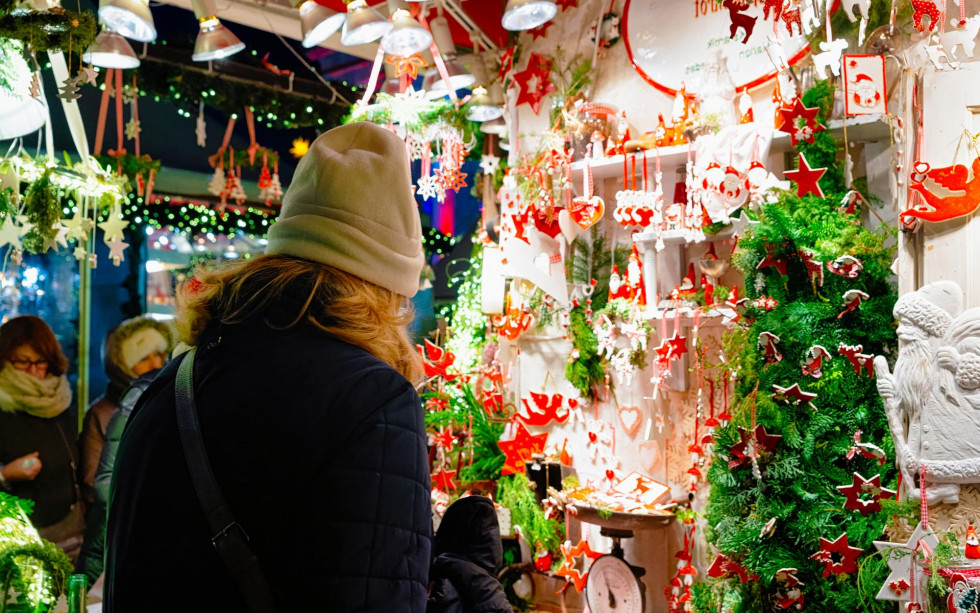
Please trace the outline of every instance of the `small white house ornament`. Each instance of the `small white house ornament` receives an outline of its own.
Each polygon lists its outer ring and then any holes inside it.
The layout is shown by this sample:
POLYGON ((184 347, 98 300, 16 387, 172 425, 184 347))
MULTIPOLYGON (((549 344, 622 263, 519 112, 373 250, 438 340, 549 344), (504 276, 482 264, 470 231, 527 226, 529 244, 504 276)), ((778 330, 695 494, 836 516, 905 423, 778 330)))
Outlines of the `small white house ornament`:
MULTIPOLYGON (((875 358, 878 388, 884 402, 898 462, 906 483, 913 484, 922 466, 926 469, 926 496, 929 503, 958 503, 961 484, 980 483, 980 307, 962 311, 963 294, 959 286, 951 281, 940 281, 903 296, 896 303, 894 313, 899 322, 897 333, 902 344, 893 374, 882 356, 875 358)), ((910 485, 912 497, 920 497, 920 492, 910 485)))

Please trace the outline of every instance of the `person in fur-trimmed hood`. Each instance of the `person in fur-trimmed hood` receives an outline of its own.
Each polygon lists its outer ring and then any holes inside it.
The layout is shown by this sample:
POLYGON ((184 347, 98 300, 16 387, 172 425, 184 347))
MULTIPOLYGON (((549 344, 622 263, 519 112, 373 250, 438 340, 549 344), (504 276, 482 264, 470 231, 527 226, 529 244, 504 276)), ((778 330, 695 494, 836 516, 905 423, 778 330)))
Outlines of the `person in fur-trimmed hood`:
POLYGON ((105 372, 109 379, 105 393, 88 407, 79 439, 80 464, 78 478, 83 498, 88 506, 95 501, 94 483, 109 421, 119 402, 122 393, 139 375, 162 368, 173 346, 173 333, 169 325, 145 316, 141 316, 124 321, 108 333, 103 345, 103 356, 105 372))

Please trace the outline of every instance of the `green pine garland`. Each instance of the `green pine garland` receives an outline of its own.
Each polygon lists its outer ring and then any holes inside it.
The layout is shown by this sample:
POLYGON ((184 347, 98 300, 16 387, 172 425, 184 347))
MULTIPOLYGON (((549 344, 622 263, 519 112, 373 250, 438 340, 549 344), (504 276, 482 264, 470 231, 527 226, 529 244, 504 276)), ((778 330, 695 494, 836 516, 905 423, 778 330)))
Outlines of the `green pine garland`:
POLYGON ((27 51, 61 51, 79 54, 94 42, 97 32, 95 15, 89 12, 75 12, 58 7, 47 11, 29 10, 14 10, 18 4, 13 0, 1 0, 0 5, 0 39, 21 41, 27 51))
MULTIPOLYGON (((801 147, 812 167, 829 167, 822 184, 827 198, 782 193, 777 203, 762 206, 758 225, 742 238, 731 262, 745 275, 747 297, 774 296, 780 303, 775 311, 751 310, 752 325, 729 332, 724 340, 725 352, 739 375, 733 401, 736 416, 731 424, 716 431, 715 456, 707 477, 712 486, 706 511, 708 541, 761 579, 743 585, 732 579, 710 582, 694 591, 695 610, 702 613, 724 611, 743 613, 771 610, 778 587, 774 579, 779 568, 798 568, 798 578, 804 583, 805 611, 891 611, 895 606, 873 600, 888 570, 874 554, 872 541, 881 539, 892 513, 865 515, 843 508, 844 498, 835 487, 851 483, 853 471, 869 478, 880 472, 884 486, 895 490, 897 473, 891 464, 880 468, 872 459, 845 459, 856 430, 863 430, 862 441, 875 443, 893 457, 893 446, 874 379, 856 375, 850 363, 837 353, 839 343, 863 346, 863 352, 873 355, 895 353, 895 330, 891 313, 896 297, 889 279, 892 253, 885 243, 889 236, 863 229, 859 217, 836 210, 845 190, 842 173, 835 167, 836 145, 821 131, 814 145, 801 147), (749 467, 728 468, 730 448, 739 441, 738 426, 749 428, 753 392, 758 385, 757 420, 769 433, 783 436, 771 457, 760 458, 761 479, 756 479, 749 467), (851 546, 864 549, 859 574, 822 577, 823 565, 809 557, 819 550, 819 538, 835 539, 845 530, 851 546), (856 256, 865 267, 853 280, 825 271, 823 286, 814 288, 797 251, 810 248, 818 261, 831 261, 842 255, 856 256), (771 396, 773 384, 786 387, 798 382, 804 391, 818 393, 813 409, 776 403, 771 396), (821 380, 803 375, 800 368, 808 348, 821 344, 834 356, 824 367, 821 380), (777 334, 782 361, 764 366, 757 340, 763 330, 777 334), (844 309, 843 292, 858 288, 871 296, 858 310, 837 317, 844 309), (767 253, 767 245, 788 262, 788 276, 781 276, 775 268, 755 269, 767 253), (776 532, 768 538, 759 534, 771 517, 776 519, 776 532)), ((827 107, 834 90, 824 82, 803 96, 806 105, 827 107)))
POLYGON ((0 492, 0 613, 37 613, 48 610, 65 590, 72 571, 72 563, 66 554, 55 544, 37 537, 26 518, 33 511, 33 502, 0 492), (43 568, 44 576, 43 585, 37 587, 33 568, 43 568))

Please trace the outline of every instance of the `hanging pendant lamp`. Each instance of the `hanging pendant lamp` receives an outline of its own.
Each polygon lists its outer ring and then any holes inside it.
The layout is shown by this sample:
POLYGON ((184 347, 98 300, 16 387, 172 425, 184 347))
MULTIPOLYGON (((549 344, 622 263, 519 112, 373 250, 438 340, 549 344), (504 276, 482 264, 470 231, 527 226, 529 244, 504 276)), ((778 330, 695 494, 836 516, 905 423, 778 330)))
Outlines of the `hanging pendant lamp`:
POLYGON ((342 30, 341 43, 346 46, 352 46, 370 43, 381 38, 391 30, 393 26, 380 12, 373 8, 368 6, 365 0, 353 0, 347 7, 347 16, 342 30))
POLYGON ((82 61, 93 65, 106 68, 131 69, 139 66, 140 62, 129 42, 121 35, 107 28, 103 28, 93 43, 82 55, 82 61))
POLYGON ((345 13, 335 12, 319 4, 313 0, 299 0, 298 9, 300 16, 302 36, 302 45, 306 48, 317 46, 335 33, 343 26, 346 17, 345 13))
POLYGON ((515 31, 530 30, 538 27, 554 18, 557 13, 557 7, 554 0, 508 0, 501 21, 502 25, 506 30, 515 31))
POLYGON ((148 0, 101 0, 98 15, 99 19, 105 23, 107 27, 125 37, 142 42, 150 42, 156 39, 157 34, 150 9, 148 0))
POLYGON ((381 38, 381 45, 387 54, 403 57, 408 57, 429 48, 433 39, 431 33, 427 30, 406 10, 398 9, 392 15, 392 29, 381 38))
POLYGON ((191 0, 195 15, 199 21, 199 31, 192 57, 193 61, 207 61, 225 58, 243 50, 246 46, 231 31, 224 26, 216 15, 217 10, 212 0, 191 0))

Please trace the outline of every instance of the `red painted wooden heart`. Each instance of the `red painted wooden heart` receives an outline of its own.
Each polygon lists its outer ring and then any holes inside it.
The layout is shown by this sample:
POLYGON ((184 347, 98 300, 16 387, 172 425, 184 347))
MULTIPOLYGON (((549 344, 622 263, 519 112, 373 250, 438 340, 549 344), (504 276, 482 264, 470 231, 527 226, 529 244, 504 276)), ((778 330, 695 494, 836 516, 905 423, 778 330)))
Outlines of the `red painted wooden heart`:
POLYGON ((604 201, 599 197, 594 195, 590 198, 580 197, 573 199, 569 209, 570 216, 582 229, 588 229, 602 218, 604 211, 604 201))

